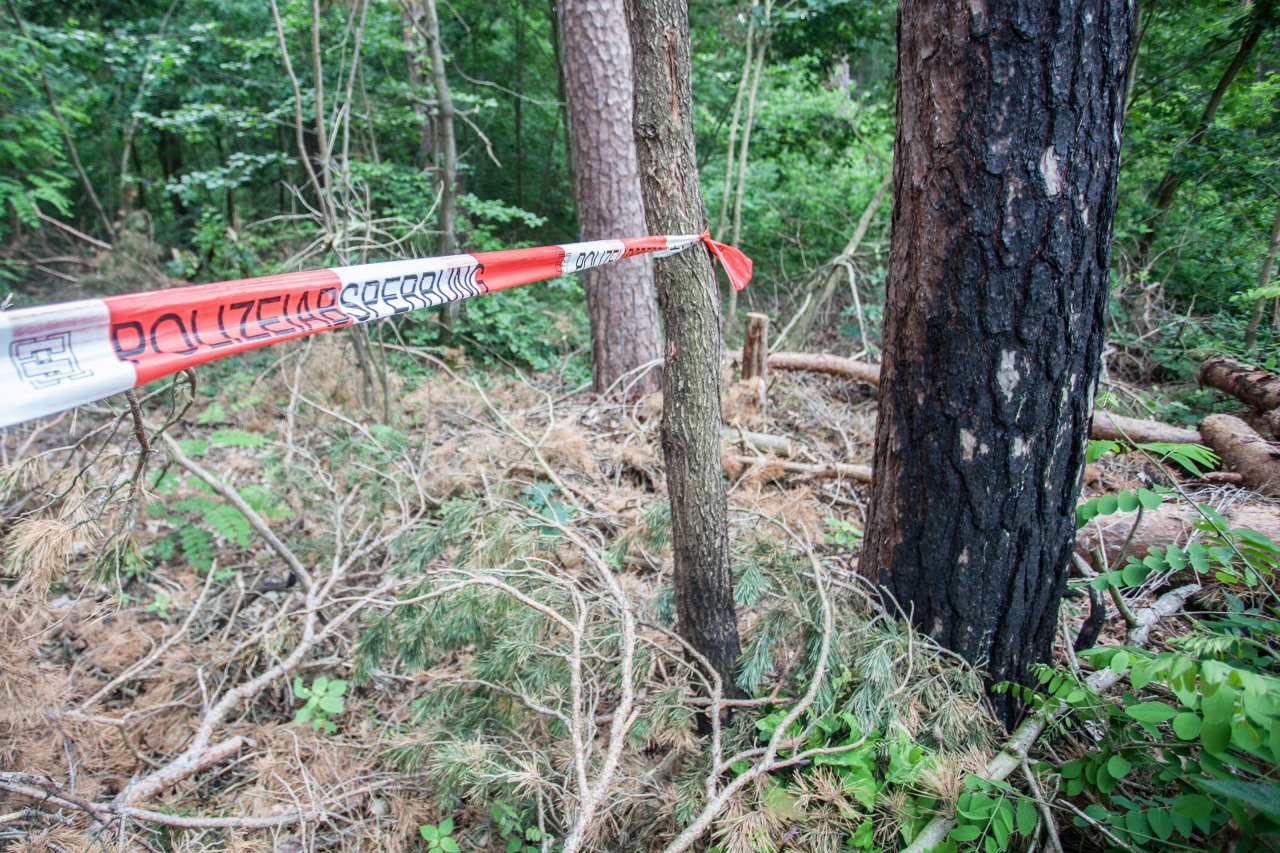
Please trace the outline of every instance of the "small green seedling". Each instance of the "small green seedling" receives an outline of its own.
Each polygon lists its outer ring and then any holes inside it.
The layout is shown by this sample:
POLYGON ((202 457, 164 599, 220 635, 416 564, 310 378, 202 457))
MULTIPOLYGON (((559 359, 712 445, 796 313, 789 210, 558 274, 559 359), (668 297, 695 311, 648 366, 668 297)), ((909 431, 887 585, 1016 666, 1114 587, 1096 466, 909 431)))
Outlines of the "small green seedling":
POLYGON ((152 602, 145 607, 146 612, 155 614, 162 620, 167 620, 169 616, 169 609, 172 602, 168 595, 163 592, 158 592, 152 602))
POLYGON ((421 836, 427 843, 427 849, 433 853, 459 853, 460 848, 456 840, 452 837, 453 827, 453 822, 451 818, 445 818, 438 825, 426 824, 419 827, 421 836))
POLYGON ((832 517, 826 519, 828 529, 824 536, 824 542, 829 545, 834 545, 842 548, 851 549, 859 543, 863 536, 863 531, 851 522, 832 517))
POLYGON ((309 688, 304 686, 301 677, 294 676, 293 691, 297 698, 306 700, 306 704, 297 710, 294 722, 301 725, 310 722, 315 731, 323 730, 330 735, 337 731, 337 727, 329 716, 342 713, 345 708, 344 697, 347 687, 347 681, 339 679, 331 680, 322 675, 317 677, 309 688))

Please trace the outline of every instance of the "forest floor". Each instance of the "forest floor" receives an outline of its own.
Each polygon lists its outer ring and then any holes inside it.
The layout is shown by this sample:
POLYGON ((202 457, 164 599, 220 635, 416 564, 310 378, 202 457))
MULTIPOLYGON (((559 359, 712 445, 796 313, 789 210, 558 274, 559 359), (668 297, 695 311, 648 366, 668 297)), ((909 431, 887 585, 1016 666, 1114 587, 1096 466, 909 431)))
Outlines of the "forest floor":
MULTIPOLYGON (((664 493, 659 435, 660 397, 615 404, 547 378, 470 379, 460 354, 421 370, 404 353, 392 353, 390 426, 364 426, 377 418, 342 365, 350 362, 345 336, 334 335, 240 364, 202 369, 193 398, 183 379, 143 400, 139 413, 153 446, 143 469, 129 409, 94 407, 3 435, 7 581, 0 591, 0 809, 0 848, 27 850, 121 849, 424 850, 419 827, 454 818, 465 849, 504 849, 477 800, 445 813, 437 800, 437 777, 393 757, 422 715, 419 705, 427 687, 459 674, 476 647, 464 645, 424 669, 393 659, 377 663, 312 725, 294 721, 305 700, 289 687, 298 675, 304 691, 353 677, 361 631, 411 589, 426 567, 410 546, 471 495, 489 495, 491 513, 518 504, 591 529, 603 544, 627 539, 633 546, 615 559, 617 581, 641 611, 650 612, 670 582, 670 550, 660 536, 641 537, 664 493), (192 404, 161 440, 153 429, 179 416, 184 398, 192 404), (229 504, 232 489, 250 510, 251 519, 229 504)), ((755 383, 737 383, 725 367, 725 454, 734 541, 770 524, 807 543, 835 578, 851 576, 866 511, 865 482, 788 471, 784 463, 870 462, 876 407, 870 386, 810 374, 773 372, 763 411, 755 383), (786 458, 756 449, 747 432, 786 439, 786 458)), ((960 712, 975 733, 952 751, 951 781, 981 769, 997 738, 976 694, 960 680, 951 690, 972 693, 960 712)), ((1153 484, 1163 473, 1142 454, 1112 455, 1088 467, 1087 495, 1153 484)), ((646 793, 662 823, 679 813, 680 783, 668 772, 646 793)), ((489 534, 481 512, 437 550, 444 565, 489 534)), ((1264 500, 1233 487, 1190 482, 1199 497, 1220 506, 1264 500)), ((651 772, 663 751, 693 748, 655 734, 628 761, 651 772)), ((1074 636, 1090 608, 1087 598, 1066 601, 1064 635, 1074 636)), ((765 693, 781 684, 789 665, 781 658, 761 678, 765 693)), ((1135 608, 1169 588, 1167 576, 1130 599, 1135 608)), ((1125 625, 1112 612, 1099 642, 1118 642, 1125 625)), ((939 725, 924 706, 901 712, 918 726, 939 725)), ((582 559, 557 553, 559 570, 581 569, 582 559)), ((748 607, 744 627, 762 618, 748 607)))

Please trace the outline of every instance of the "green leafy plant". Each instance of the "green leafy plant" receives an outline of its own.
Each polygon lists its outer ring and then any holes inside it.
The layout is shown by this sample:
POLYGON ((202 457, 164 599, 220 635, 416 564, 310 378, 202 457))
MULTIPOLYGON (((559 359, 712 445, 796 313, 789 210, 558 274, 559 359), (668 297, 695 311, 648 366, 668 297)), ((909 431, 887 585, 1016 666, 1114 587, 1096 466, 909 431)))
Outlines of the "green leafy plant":
POLYGON ((1159 461, 1169 461, 1196 476, 1216 467, 1220 461, 1219 456, 1211 449, 1200 444, 1171 442, 1152 442, 1131 444, 1117 440, 1090 440, 1087 445, 1086 462, 1091 463, 1111 452, 1122 453, 1137 450, 1151 454, 1159 461))
POLYGON ((445 818, 437 824, 424 824, 419 827, 420 836, 427 842, 428 851, 443 853, 459 853, 460 848, 456 840, 452 837, 453 829, 453 822, 451 818, 445 818))
POLYGON ((309 722, 315 731, 323 730, 330 735, 337 731, 337 726, 330 717, 346 710, 344 698, 348 685, 347 681, 340 679, 330 679, 322 675, 317 677, 308 688, 299 676, 295 676, 293 683, 293 692, 296 698, 305 700, 305 704, 295 712, 294 722, 301 725, 309 722))
POLYGON ((1280 634, 1280 600, 1272 583, 1280 567, 1280 545, 1253 530, 1231 527, 1209 507, 1200 505, 1199 540, 1151 553, 1167 569, 1193 571, 1200 577, 1217 581, 1221 607, 1198 618, 1190 628, 1167 640, 1164 651, 1116 645, 1082 651, 1085 660, 1125 676, 1125 689, 1117 696, 1101 696, 1071 671, 1044 666, 1037 671, 1040 689, 1016 688, 1038 706, 1068 706, 1090 746, 1056 769, 1067 796, 1089 795, 1092 800, 1082 811, 1123 843, 1141 849, 1181 839, 1189 844, 1219 846, 1209 839, 1231 838, 1240 850, 1270 849, 1280 838, 1280 783, 1275 776, 1280 749, 1280 659, 1273 640, 1280 634))
POLYGON ((826 518, 827 528, 823 538, 824 543, 846 549, 852 549, 860 543, 863 537, 863 531, 851 522, 833 517, 826 518))
POLYGON ((498 829, 499 836, 502 840, 504 853, 540 853, 541 849, 540 843, 544 836, 542 830, 536 825, 527 825, 519 810, 506 800, 498 800, 491 805, 490 813, 498 829))
POLYGON ((169 616, 169 609, 172 602, 169 596, 162 591, 157 593, 152 602, 145 607, 146 612, 156 614, 161 620, 167 620, 169 616))

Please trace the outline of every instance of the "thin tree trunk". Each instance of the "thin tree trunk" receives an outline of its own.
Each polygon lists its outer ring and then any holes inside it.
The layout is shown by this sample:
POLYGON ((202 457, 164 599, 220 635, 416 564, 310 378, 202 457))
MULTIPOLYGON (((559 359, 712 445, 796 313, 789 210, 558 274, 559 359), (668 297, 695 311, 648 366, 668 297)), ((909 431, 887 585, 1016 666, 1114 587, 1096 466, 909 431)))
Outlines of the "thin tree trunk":
MULTIPOLYGON (((768 48, 768 26, 771 16, 772 0, 764 0, 764 24, 766 28, 756 55, 751 84, 747 97, 746 112, 740 149, 737 159, 737 177, 734 193, 731 245, 741 246, 741 215, 742 201, 745 189, 750 139, 754 123, 755 108, 759 84, 768 48)), ((724 331, 726 336, 733 330, 736 320, 738 291, 731 287, 729 292, 724 331)))
MULTIPOLYGON (((563 69, 571 129, 576 201, 581 239, 598 240, 647 232, 634 134, 631 45, 618 35, 627 29, 622 0, 562 0, 564 61, 563 69)), ((585 272, 585 283, 591 337, 593 382, 596 392, 622 391, 623 378, 643 365, 661 359, 660 329, 651 258, 645 256, 585 272)), ((634 390, 647 394, 659 389, 661 372, 654 368, 634 377, 634 390)))
MULTIPOLYGON (((1264 288, 1270 285, 1275 268, 1278 251, 1280 251, 1280 205, 1278 205, 1273 223, 1268 251, 1258 277, 1258 288, 1264 288)), ((1246 329, 1244 344, 1246 350, 1254 350, 1257 345, 1257 332, 1264 314, 1267 303, 1267 296, 1261 296, 1256 300, 1250 320, 1246 329)))
MULTIPOLYGON (((1269 11, 1276 0, 1260 0, 1253 11, 1254 22, 1241 41, 1233 59, 1219 80, 1206 104, 1196 129, 1187 142, 1178 148, 1175 158, 1182 157, 1199 146, 1213 123, 1217 111, 1226 92, 1244 65, 1263 32, 1265 22, 1269 17, 1269 11)), ((1157 186, 1154 202, 1155 211, 1151 227, 1140 239, 1137 256, 1139 269, 1145 267, 1160 227, 1172 204, 1174 196, 1185 176, 1176 169, 1176 163, 1171 163, 1157 186)))
MULTIPOLYGON (((663 394, 662 442, 672 517, 677 624, 678 633, 709 661, 722 678, 727 691, 737 693, 734 668, 741 650, 733 600, 727 529, 727 511, 720 456, 720 370, 722 355, 720 300, 708 253, 694 250, 655 262, 655 273, 666 336, 663 394)), ((634 68, 636 141, 647 220, 652 234, 700 233, 706 224, 697 171, 692 116, 691 70, 687 8, 683 0, 627 0, 634 68)))
POLYGON ((723 241, 725 228, 728 224, 728 215, 730 199, 732 192, 738 130, 744 96, 751 77, 755 32, 755 10, 758 5, 758 0, 753 0, 748 13, 749 18, 743 65, 733 107, 726 150, 726 159, 720 206, 715 235, 716 241, 723 241))
MULTIPOLYGON (((437 124, 435 136, 440 157, 440 208, 441 252, 446 255, 456 254, 458 250, 456 226, 456 198, 458 177, 456 140, 454 126, 454 108, 444 63, 444 53, 441 41, 436 0, 424 0, 423 7, 431 60, 431 72, 437 105, 437 124)), ((460 302, 454 301, 447 304, 444 317, 446 328, 451 330, 460 313, 460 302)))
MULTIPOLYGON (((1102 352, 1108 293, 1108 265, 1133 6, 1112 0, 998 0, 978 6, 906 0, 899 6, 893 226, 870 513, 859 571, 889 594, 921 630, 983 669, 989 682, 1026 680, 1030 665, 1049 657, 1067 577, 1091 406, 1102 352)), ((994 698, 1005 722, 1013 722, 1018 705, 1009 695, 994 698)))
POLYGON ((432 121, 428 108, 418 97, 425 89, 425 80, 430 74, 430 67, 423 64, 424 53, 428 50, 421 42, 419 34, 426 29, 425 16, 422 0, 408 0, 403 10, 405 50, 408 80, 413 98, 413 109, 418 129, 418 149, 414 164, 421 168, 429 168, 432 164, 432 157, 435 147, 432 129, 432 121))

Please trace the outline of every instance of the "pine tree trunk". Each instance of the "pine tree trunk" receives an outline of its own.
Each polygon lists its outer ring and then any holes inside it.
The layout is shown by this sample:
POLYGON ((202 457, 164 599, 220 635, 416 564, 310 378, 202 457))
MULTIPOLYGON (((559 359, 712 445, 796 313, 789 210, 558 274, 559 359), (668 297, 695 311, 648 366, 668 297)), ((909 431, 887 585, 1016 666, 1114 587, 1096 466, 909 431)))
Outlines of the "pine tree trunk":
MULTIPOLYGON (((608 239, 647 233, 633 131, 632 61, 622 0, 563 0, 561 6, 564 61, 563 70, 569 110, 579 228, 582 240, 608 239)), ((660 332, 651 258, 644 256, 585 272, 585 284, 591 336, 593 382, 596 392, 621 391, 620 382, 626 374, 661 357, 660 332)), ((659 390, 661 371, 653 369, 636 376, 632 389, 644 393, 659 390)))
MULTIPOLYGON (((970 5, 904 0, 899 11, 893 223, 873 483, 861 572, 892 595, 920 629, 985 670, 989 682, 1026 679, 1029 666, 1050 654, 1073 541, 1074 515, 1103 340, 1108 290, 1107 275, 1127 62, 1132 28, 1132 4, 1121 0, 998 0, 970 5)), ((1006 722, 1018 712, 1013 702, 997 697, 1006 722)))
MULTIPOLYGON (((674 571, 678 632, 720 672, 727 692, 734 692, 734 668, 740 649, 732 589, 726 525, 727 510, 720 456, 720 369, 722 353, 720 304, 708 253, 689 251, 655 262, 655 275, 665 332, 662 439, 673 525, 674 571)), ((701 233, 706 225, 696 162, 691 103, 689 31, 685 0, 629 0, 627 6, 634 65, 635 97, 635 135, 648 226, 653 234, 701 233)))

